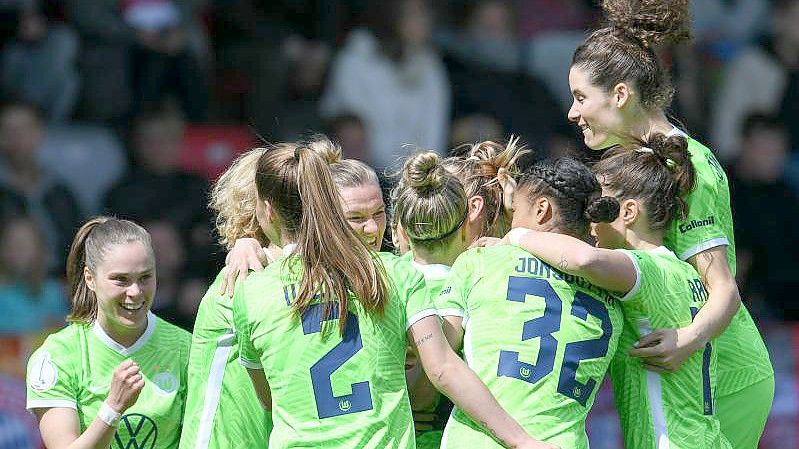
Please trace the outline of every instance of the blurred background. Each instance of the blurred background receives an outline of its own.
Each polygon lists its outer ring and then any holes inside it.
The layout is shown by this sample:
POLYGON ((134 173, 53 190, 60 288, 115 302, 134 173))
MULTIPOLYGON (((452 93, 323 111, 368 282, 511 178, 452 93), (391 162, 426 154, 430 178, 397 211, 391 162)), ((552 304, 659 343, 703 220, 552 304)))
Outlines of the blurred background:
MULTIPOLYGON (((445 151, 462 143, 520 135, 537 157, 558 154, 588 155, 566 113, 572 100, 566 80, 572 53, 601 13, 592 0, 0 0, 0 309, 7 317, 0 320, 0 449, 41 447, 34 419, 24 411, 24 369, 28 354, 54 329, 63 326, 68 307, 63 281, 68 244, 81 221, 94 214, 108 213, 140 222, 151 232, 156 252, 159 285, 154 310, 162 317, 191 331, 195 310, 211 278, 222 265, 225 256, 215 240, 206 203, 209 184, 238 153, 263 141, 293 140, 313 132, 326 132, 341 143, 346 157, 362 159, 386 174, 399 167, 398 160, 418 148, 445 151)), ((799 326, 799 302, 794 295, 799 285, 799 230, 799 0, 692 0, 693 43, 659 50, 677 89, 672 113, 691 135, 711 146, 727 169, 731 185, 738 256, 738 279, 745 301, 765 335, 777 373, 777 396, 761 449, 799 447, 799 326)), ((608 389, 603 389, 591 417, 592 448, 621 448, 620 432, 608 389)))

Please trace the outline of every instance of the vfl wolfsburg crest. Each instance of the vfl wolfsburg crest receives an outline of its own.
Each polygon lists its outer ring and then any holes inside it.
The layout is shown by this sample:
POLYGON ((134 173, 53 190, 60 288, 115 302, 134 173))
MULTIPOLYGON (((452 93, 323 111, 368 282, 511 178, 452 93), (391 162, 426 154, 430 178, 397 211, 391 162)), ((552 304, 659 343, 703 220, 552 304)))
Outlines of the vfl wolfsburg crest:
POLYGON ((115 435, 113 445, 113 449, 154 449, 156 444, 158 433, 156 424, 152 419, 142 414, 132 413, 123 416, 120 421, 119 427, 115 435))
POLYGON ((342 412, 346 412, 350 410, 352 406, 351 402, 348 400, 342 400, 340 401, 339 402, 339 408, 342 412))
POLYGON ((179 384, 177 377, 173 374, 169 372, 161 372, 154 376, 152 382, 153 382, 154 390, 158 393, 162 395, 167 395, 178 390, 179 384))

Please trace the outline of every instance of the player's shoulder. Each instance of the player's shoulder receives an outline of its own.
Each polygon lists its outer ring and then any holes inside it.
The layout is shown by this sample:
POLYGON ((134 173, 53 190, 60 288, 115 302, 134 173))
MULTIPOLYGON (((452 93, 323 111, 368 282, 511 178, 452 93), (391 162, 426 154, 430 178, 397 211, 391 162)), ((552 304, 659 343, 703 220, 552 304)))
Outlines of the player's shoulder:
POLYGON ((69 348, 73 351, 78 341, 82 340, 90 329, 88 324, 77 322, 72 322, 61 329, 48 335, 44 341, 41 347, 50 349, 69 348))
POLYGON ((88 324, 73 322, 61 329, 47 336, 41 346, 32 353, 29 359, 29 366, 34 365, 42 360, 53 361, 60 366, 71 366, 81 353, 85 353, 85 348, 86 334, 91 330, 88 324))
POLYGON ((155 320, 156 324, 153 333, 154 340, 158 341, 159 343, 168 342, 182 346, 190 345, 191 341, 191 334, 187 331, 179 327, 164 320, 156 315, 155 320))
POLYGON ((710 191, 715 192, 721 189, 726 189, 728 184, 727 176, 723 167, 719 162, 712 150, 704 144, 688 136, 688 153, 695 172, 695 183, 694 192, 710 191))
POLYGON ((533 257, 521 249, 511 245, 495 245, 493 246, 472 248, 459 255, 455 263, 460 266, 466 265, 472 268, 480 267, 488 263, 500 263, 504 260, 513 260, 517 254, 524 254, 533 257))
POLYGON ((284 285, 298 282, 301 280, 302 266, 301 260, 295 256, 281 257, 276 260, 259 272, 250 272, 245 280, 237 283, 236 288, 237 293, 240 291, 246 295, 249 301, 258 298, 266 298, 270 297, 269 292, 276 291, 282 291, 284 285), (263 296, 261 293, 267 293, 263 296))
POLYGON ((414 283, 424 278, 422 274, 413 264, 412 259, 402 256, 397 256, 392 253, 382 252, 378 252, 375 261, 383 266, 387 275, 393 283, 414 283))

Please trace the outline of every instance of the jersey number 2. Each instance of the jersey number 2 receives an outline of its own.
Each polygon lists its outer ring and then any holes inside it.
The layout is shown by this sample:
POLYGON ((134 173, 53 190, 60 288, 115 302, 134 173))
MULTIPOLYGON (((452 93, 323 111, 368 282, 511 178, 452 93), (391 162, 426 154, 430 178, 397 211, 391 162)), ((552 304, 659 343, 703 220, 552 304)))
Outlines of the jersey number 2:
MULTIPOLYGON (((553 371, 558 342, 552 334, 560 330, 561 321, 562 301, 546 279, 511 276, 508 282, 507 300, 524 303, 527 295, 542 297, 546 303, 543 316, 524 322, 521 341, 540 338, 539 350, 534 365, 519 360, 519 352, 501 350, 499 360, 497 375, 514 378, 534 384, 553 371)), ((612 329, 612 324, 606 307, 602 302, 582 292, 577 292, 572 303, 572 315, 586 321, 589 314, 600 319, 603 333, 599 339, 575 342, 566 344, 558 384, 558 392, 577 401, 584 407, 596 386, 597 381, 592 378, 584 384, 576 380, 576 373, 582 360, 604 357, 607 353, 612 329)))
MULTIPOLYGON (((310 374, 314 392, 318 415, 320 419, 369 410, 373 408, 369 382, 365 381, 351 384, 352 393, 340 396, 334 396, 332 386, 331 375, 358 352, 363 346, 359 328, 358 317, 348 311, 346 325, 342 341, 334 347, 310 368, 310 374)), ((322 313, 323 309, 321 304, 313 304, 302 314, 302 323, 304 335, 320 332, 323 319, 322 313)), ((330 312, 324 321, 338 319, 338 303, 331 307, 330 312)))

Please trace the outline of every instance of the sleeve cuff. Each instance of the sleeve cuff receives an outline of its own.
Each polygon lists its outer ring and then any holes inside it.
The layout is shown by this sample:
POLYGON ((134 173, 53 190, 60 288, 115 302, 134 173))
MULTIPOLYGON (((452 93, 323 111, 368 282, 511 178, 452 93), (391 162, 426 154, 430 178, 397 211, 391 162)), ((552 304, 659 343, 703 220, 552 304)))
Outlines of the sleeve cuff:
POLYGON ((510 244, 514 246, 519 247, 521 238, 526 234, 532 230, 525 228, 518 227, 520 228, 515 228, 510 231, 507 235, 508 240, 510 244))
POLYGON ((242 357, 240 357, 240 363, 244 366, 249 369, 263 369, 263 367, 261 363, 255 362, 250 361, 245 359, 242 357))
POLYGON ((465 317, 465 313, 462 309, 452 308, 447 308, 443 309, 439 309, 437 310, 437 314, 442 317, 449 316, 465 317))
POLYGON ((419 312, 413 315, 408 319, 406 327, 406 331, 409 330, 412 325, 425 318, 431 316, 438 316, 437 310, 433 308, 429 308, 431 309, 426 309, 419 312))
POLYGON ((31 410, 41 408, 69 408, 77 410, 77 405, 75 401, 66 399, 32 399, 27 401, 26 408, 27 410, 31 410))
POLYGON ((626 251, 622 251, 631 261, 635 269, 636 274, 636 278, 635 283, 631 290, 627 292, 624 296, 618 298, 621 302, 627 301, 634 297, 638 292, 640 288, 641 282, 641 272, 636 260, 634 256, 630 253, 626 251))
POLYGON ((720 246, 729 246, 729 240, 725 237, 719 237, 701 243, 679 254, 678 256, 681 260, 685 261, 693 256, 706 250, 714 248, 720 246))

